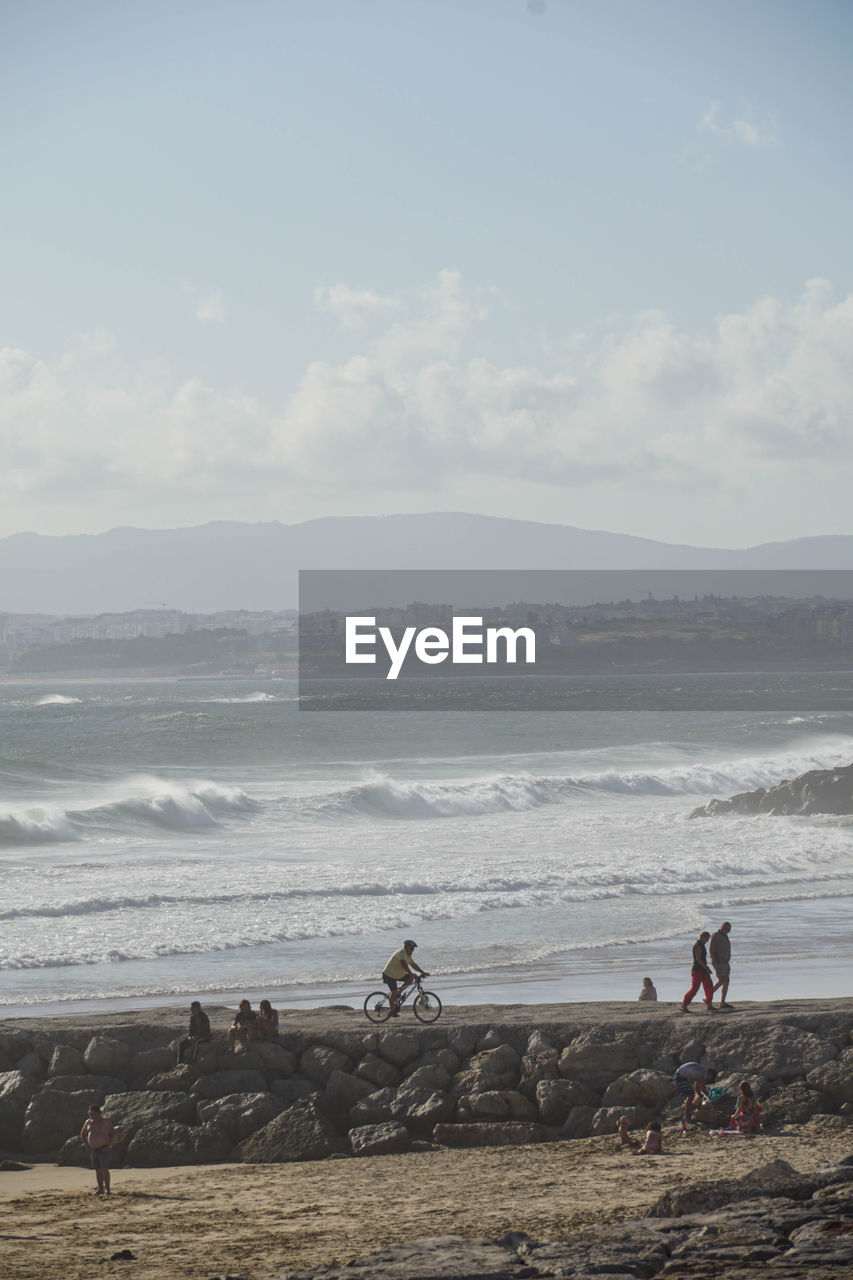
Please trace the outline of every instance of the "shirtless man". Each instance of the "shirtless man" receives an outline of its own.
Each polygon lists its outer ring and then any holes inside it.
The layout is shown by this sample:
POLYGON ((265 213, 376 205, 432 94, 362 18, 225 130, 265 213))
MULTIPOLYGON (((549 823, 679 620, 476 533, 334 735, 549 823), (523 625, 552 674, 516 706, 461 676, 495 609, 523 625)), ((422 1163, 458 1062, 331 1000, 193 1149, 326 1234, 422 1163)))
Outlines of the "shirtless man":
POLYGON ((720 1003, 720 1008, 725 1009, 731 1008, 726 999, 728 991, 730 976, 731 942, 728 936, 731 930, 731 924, 725 921, 710 939, 710 957, 717 979, 712 991, 721 990, 720 1003))
POLYGON ((102 1116, 100 1107, 94 1104, 89 1107, 89 1114, 80 1134, 81 1142, 90 1154, 91 1164, 96 1173, 97 1187, 95 1194, 110 1196, 110 1152, 116 1133, 115 1127, 109 1120, 102 1116))

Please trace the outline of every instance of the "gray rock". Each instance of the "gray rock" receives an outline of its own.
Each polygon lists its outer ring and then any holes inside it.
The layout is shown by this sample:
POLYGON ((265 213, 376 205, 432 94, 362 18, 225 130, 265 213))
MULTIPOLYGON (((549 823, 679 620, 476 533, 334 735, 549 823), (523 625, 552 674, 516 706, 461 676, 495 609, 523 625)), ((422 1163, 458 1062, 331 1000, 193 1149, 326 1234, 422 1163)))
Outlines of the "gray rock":
POLYGON ((258 1071, 237 1069, 217 1072, 212 1075, 199 1077, 192 1085, 190 1091, 197 1099, 210 1099, 223 1097, 235 1093, 251 1093, 266 1092, 266 1078, 258 1071))
POLYGON ((403 1068, 403 1076, 408 1078, 415 1072, 423 1068, 436 1066, 442 1068, 450 1078, 460 1070, 461 1060, 458 1054, 448 1047, 439 1047, 425 1051, 418 1059, 403 1068))
POLYGON ((397 1122, 392 1121, 387 1123, 361 1126, 350 1130, 348 1138, 353 1154, 357 1156, 379 1155, 400 1153, 410 1149, 411 1137, 405 1126, 397 1122))
POLYGON ((319 1044, 312 1046, 303 1053, 299 1061, 299 1067, 302 1075, 317 1084, 325 1085, 333 1071, 351 1073, 354 1065, 350 1058, 337 1050, 319 1044))
POLYGON ((415 1132, 430 1133, 436 1124, 450 1120, 454 1114, 456 1107, 456 1101, 446 1093, 435 1091, 400 1089, 392 1107, 393 1116, 415 1132))
POLYGON ((128 1087, 125 1081, 119 1077, 90 1075, 63 1075, 49 1078, 43 1085, 43 1091, 49 1093, 85 1092, 89 1094, 91 1103, 102 1105, 108 1095, 121 1093, 127 1091, 128 1087))
POLYGON ((467 1059, 475 1049, 476 1043, 476 1035, 472 1027, 451 1027, 447 1033, 447 1046, 456 1053, 461 1061, 467 1059))
POLYGON ((368 1081, 351 1074, 338 1070, 333 1070, 327 1079, 325 1092, 328 1103, 336 1112, 348 1112, 354 1105, 374 1092, 374 1086, 368 1081))
POLYGON ((419 1056, 420 1050, 420 1042, 414 1034, 405 1031, 389 1030, 380 1034, 377 1049, 378 1054, 385 1060, 402 1069, 419 1056))
POLYGON ((125 1042, 104 1036, 95 1036, 89 1041, 83 1054, 85 1065, 92 1074, 99 1075, 123 1076, 131 1061, 131 1051, 125 1042))
POLYGON ((399 1068, 372 1053, 367 1053, 357 1065, 355 1069, 355 1074, 358 1078, 366 1080, 376 1088, 395 1087, 399 1084, 402 1078, 402 1074, 399 1068))
POLYGON ((791 1025, 733 1026, 728 1021, 726 1026, 717 1028, 710 1041, 709 1055, 715 1067, 722 1070, 743 1071, 746 1075, 760 1074, 772 1080, 789 1081, 804 1075, 836 1058, 837 1052, 833 1043, 791 1025))
POLYGON ((534 1052, 529 1049, 522 1059, 518 1086, 519 1092, 533 1100, 537 1095, 537 1090, 540 1083, 558 1080, 558 1067, 559 1051, 553 1047, 543 1047, 534 1052))
POLYGON ((592 1075, 611 1080, 644 1065, 649 1053, 638 1032, 622 1030, 604 1025, 594 1027, 576 1037, 561 1053, 558 1062, 558 1071, 561 1076, 592 1075))
POLYGON ((517 1081, 521 1063, 521 1057, 515 1048, 510 1044, 503 1042, 474 1055, 469 1062, 469 1070, 498 1076, 506 1074, 513 1074, 513 1083, 517 1081))
POLYGON ((536 1089, 536 1101, 540 1120, 547 1125, 559 1125, 563 1124, 572 1108, 583 1107, 593 1112, 598 1107, 599 1101, 593 1090, 579 1080, 558 1079, 540 1081, 536 1089))
POLYGON ((251 1163, 276 1163, 324 1159, 331 1155, 349 1153, 349 1147, 334 1126, 319 1098, 309 1097, 287 1108, 268 1124, 244 1141, 240 1146, 242 1160, 251 1163))
POLYGON ((0 1147, 18 1151, 22 1149, 24 1121, 28 1105, 38 1089, 36 1081, 21 1071, 13 1070, 0 1074, 0 1147))
POLYGON ((30 1153, 41 1153, 57 1151, 72 1136, 79 1133, 88 1116, 88 1110, 93 1098, 89 1092, 73 1092, 51 1091, 45 1089, 34 1095, 29 1103, 25 1114, 22 1138, 22 1149, 30 1153))
POLYGON ((483 1068, 471 1068, 460 1072, 452 1079, 450 1091, 456 1097, 460 1097, 466 1094, 488 1092, 515 1088, 518 1078, 518 1072, 514 1070, 499 1073, 483 1068))
POLYGON ((198 1121, 220 1131, 227 1136, 229 1148, 238 1144, 265 1126, 285 1109, 284 1100, 270 1093, 237 1093, 198 1103, 196 1111, 198 1121))
POLYGON ((139 1081, 146 1082, 156 1073, 168 1072, 176 1063, 177 1050, 167 1046, 148 1049, 141 1051, 134 1056, 132 1063, 134 1078, 139 1081))
POLYGON ((62 1076, 79 1076, 85 1074, 86 1068, 82 1053, 74 1046, 62 1044, 56 1046, 53 1050, 50 1060, 47 1073, 49 1077, 62 1076))
POLYGON ((19 1029, 3 1027, 0 1031, 0 1051, 14 1063, 18 1061, 33 1049, 33 1043, 31 1035, 19 1029))
POLYGON ((832 1112, 834 1108, 831 1100, 824 1094, 809 1088, 801 1082, 794 1082, 776 1090, 767 1098, 761 1102, 763 1126, 770 1126, 782 1123, 803 1123, 816 1114, 832 1112))
POLYGON ((503 1120, 518 1121, 533 1121, 537 1119, 536 1108, 532 1102, 518 1091, 504 1090, 464 1096, 459 1099, 455 1116, 459 1122, 482 1119, 493 1121, 503 1120))
POLYGON ((408 1090, 417 1090, 442 1091, 447 1089, 451 1081, 451 1075, 445 1067, 437 1063, 418 1065, 415 1070, 406 1076, 403 1087, 408 1090))
POLYGON ((47 1073, 45 1061, 39 1053, 33 1050, 19 1059, 17 1063, 17 1069, 34 1078, 40 1080, 44 1079, 47 1073))
POLYGON ((654 1117, 654 1112, 648 1108, 640 1106, 626 1107, 622 1106, 614 1107, 602 1107, 593 1114, 590 1132, 593 1136, 609 1134, 615 1134, 617 1130, 619 1117, 624 1114, 628 1119, 630 1128, 641 1128, 647 1125, 654 1117))
POLYGON ((108 1095, 103 1104, 103 1113, 115 1126, 123 1138, 129 1140, 138 1129, 159 1120, 172 1120, 188 1124, 195 1120, 196 1102, 190 1095, 167 1091, 158 1092, 144 1091, 108 1095))
POLYGON ((644 1068, 622 1076, 610 1083, 604 1093, 602 1101, 604 1106, 622 1107, 627 1106, 644 1106, 654 1111, 677 1092, 673 1077, 654 1070, 644 1068))
POLYGON ((147 1087, 155 1091, 166 1090, 186 1093, 201 1076, 196 1064, 177 1065, 168 1071, 156 1073, 148 1080, 147 1087))
POLYGON ((274 1042, 261 1042, 254 1046, 255 1051, 262 1064, 262 1069, 269 1078, 288 1078, 293 1076, 296 1064, 296 1057, 291 1051, 274 1042))
POLYGON ((217 1163, 227 1160, 231 1145, 225 1133, 207 1125, 192 1126, 169 1120, 159 1120, 137 1129, 127 1148, 125 1155, 125 1164, 132 1167, 159 1167, 217 1163))
POLYGON ((303 1098, 318 1092, 316 1084, 298 1077, 287 1079, 273 1080, 270 1086, 270 1092, 281 1099, 285 1105, 289 1106, 303 1098))
POLYGON ((837 1106, 847 1102, 853 1103, 853 1049, 846 1049, 841 1053, 836 1061, 828 1062, 808 1072, 805 1079, 809 1085, 820 1093, 829 1096, 837 1106))
POLYGON ((354 1105, 350 1113, 350 1123, 357 1127, 381 1124, 394 1119, 396 1099, 396 1091, 392 1088, 386 1088, 372 1093, 354 1105))
POLYGON ((519 1145, 536 1143, 545 1141, 547 1136, 545 1128, 538 1123, 504 1122, 503 1123, 437 1124, 432 1132, 434 1140, 444 1146, 469 1148, 473 1147, 519 1145))
POLYGON ((599 1108, 586 1105, 576 1105, 571 1108, 562 1129, 560 1136, 567 1139, 585 1138, 592 1135, 595 1117, 599 1108))

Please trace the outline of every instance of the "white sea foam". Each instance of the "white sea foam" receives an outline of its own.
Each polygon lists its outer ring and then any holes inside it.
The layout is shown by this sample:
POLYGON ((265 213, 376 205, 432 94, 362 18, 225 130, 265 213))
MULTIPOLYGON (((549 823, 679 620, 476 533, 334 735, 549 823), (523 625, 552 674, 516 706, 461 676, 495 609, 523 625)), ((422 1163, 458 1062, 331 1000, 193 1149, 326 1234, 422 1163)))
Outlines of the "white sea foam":
POLYGON ((0 845, 33 845, 72 841, 78 838, 67 814, 61 811, 35 810, 27 811, 0 811, 0 845))
POLYGON ((62 706, 67 705, 80 704, 82 700, 77 697, 58 694, 45 695, 37 699, 34 705, 39 706, 62 706))

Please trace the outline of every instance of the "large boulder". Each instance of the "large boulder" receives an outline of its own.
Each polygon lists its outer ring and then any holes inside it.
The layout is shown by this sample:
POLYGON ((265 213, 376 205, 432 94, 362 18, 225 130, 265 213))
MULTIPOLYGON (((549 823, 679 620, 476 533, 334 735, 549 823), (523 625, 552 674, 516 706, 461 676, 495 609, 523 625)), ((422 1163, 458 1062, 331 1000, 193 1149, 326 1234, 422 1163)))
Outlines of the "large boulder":
POLYGON ((394 1154, 408 1150, 411 1142, 410 1134, 404 1125, 393 1121, 388 1123, 360 1126, 349 1131, 348 1138, 353 1154, 359 1156, 394 1154))
POLYGON ((128 1140, 142 1127, 160 1120, 171 1120, 189 1124, 195 1120, 196 1100, 188 1093, 141 1091, 109 1095, 103 1104, 103 1115, 113 1123, 122 1138, 128 1140))
POLYGON ((38 1087, 36 1081, 22 1072, 15 1070, 0 1073, 0 1147, 16 1151, 22 1150, 24 1121, 28 1106, 38 1087))
POLYGON ((137 1130, 126 1150, 124 1164, 133 1167, 157 1167, 180 1166, 221 1162, 228 1159, 231 1146, 228 1136, 222 1131, 207 1125, 190 1126, 173 1120, 158 1120, 137 1130))
POLYGON ((372 1126, 391 1121, 395 1114, 396 1092, 393 1088, 388 1087, 374 1092, 357 1102, 350 1111, 350 1124, 356 1127, 372 1126))
POLYGON ((547 1136, 545 1128, 537 1123, 505 1122, 504 1123, 458 1124, 438 1124, 433 1131, 434 1140, 444 1146, 461 1148, 531 1144, 545 1141, 547 1136))
POLYGON ((219 1071, 211 1075, 199 1077, 192 1085, 190 1091, 197 1099, 208 1099, 219 1098, 236 1093, 251 1093, 266 1092, 266 1079, 261 1073, 254 1070, 236 1070, 219 1071))
POLYGON ((617 1132, 619 1119, 623 1114, 627 1117, 630 1128, 641 1128, 647 1125, 654 1117, 654 1111, 644 1106, 616 1107, 611 1106, 598 1109, 592 1118, 590 1133, 595 1136, 613 1133, 617 1132))
POLYGON ((107 1075, 123 1077, 130 1064, 132 1055, 129 1047, 124 1042, 104 1036, 94 1036, 84 1049, 83 1058, 87 1069, 94 1075, 107 1075))
POLYGON ((181 1092, 188 1092, 201 1075, 196 1064, 184 1064, 173 1066, 174 1067, 166 1071, 156 1073, 147 1081, 147 1088, 157 1091, 163 1090, 181 1092))
POLYGON ((102 1105, 108 1095, 121 1093, 128 1091, 128 1084, 119 1077, 88 1075, 79 1076, 69 1075, 56 1076, 47 1080, 41 1088, 45 1093, 69 1093, 84 1092, 88 1094, 91 1104, 102 1105))
POLYGON ((643 1068, 617 1078, 607 1086, 602 1101, 603 1106, 644 1106, 654 1111, 677 1092, 673 1077, 658 1071, 643 1068))
POLYGON ((402 1069, 419 1056, 420 1052, 420 1042, 414 1034, 405 1031, 389 1030, 381 1035, 378 1042, 377 1052, 383 1059, 402 1069))
POLYGON ((392 1112, 395 1118, 416 1132, 429 1133, 436 1124, 450 1120, 454 1115, 456 1108, 456 1100, 445 1092, 400 1088, 392 1107, 392 1112))
POLYGON ((443 1068, 449 1079, 458 1072, 461 1066, 461 1059, 455 1051, 447 1047, 437 1047, 426 1051, 403 1069, 403 1075, 407 1078, 423 1068, 436 1066, 443 1068))
POLYGON ((317 1086, 311 1082, 300 1078, 274 1079, 270 1086, 270 1092, 282 1100, 285 1106, 289 1106, 307 1096, 318 1093, 317 1086))
POLYGON ((399 1068, 372 1053, 367 1053, 355 1067, 355 1076, 368 1082, 375 1088, 396 1087, 402 1079, 402 1074, 399 1068))
POLYGON ((522 1059, 518 1091, 530 1099, 535 1099, 540 1083, 558 1080, 558 1068, 559 1052, 539 1033, 534 1033, 530 1038, 527 1051, 522 1059))
POLYGON ((140 1082, 146 1082, 156 1073, 168 1072, 171 1068, 177 1065, 177 1050, 167 1047, 161 1047, 142 1050, 134 1056, 132 1064, 135 1079, 140 1082))
POLYGON ((442 1091, 447 1089, 451 1081, 451 1073, 442 1065, 437 1063, 416 1066, 418 1067, 406 1076, 402 1088, 406 1090, 417 1090, 442 1091))
POLYGON ((836 1061, 828 1062, 807 1072, 806 1081, 811 1087, 828 1096, 838 1107, 844 1103, 853 1103, 853 1049, 845 1049, 836 1061))
POLYGON ((325 1096, 331 1108, 337 1113, 348 1113, 354 1105, 374 1092, 374 1086, 368 1081, 351 1074, 335 1069, 330 1075, 326 1083, 325 1096))
POLYGON ((559 1125, 563 1124, 572 1108, 583 1107, 593 1111, 599 1106, 599 1100, 595 1092, 588 1086, 579 1080, 560 1079, 553 1080, 547 1079, 539 1082, 536 1088, 536 1103, 541 1121, 548 1125, 559 1125))
POLYGON ((40 1080, 44 1079, 47 1073, 47 1066, 45 1060, 38 1051, 33 1050, 19 1059, 16 1065, 18 1070, 36 1079, 40 1080))
POLYGON ((515 1069, 501 1072, 496 1072, 484 1067, 473 1067, 459 1072, 453 1077, 450 1090, 454 1097, 460 1097, 466 1094, 499 1091, 505 1089, 515 1089, 518 1079, 518 1073, 515 1069))
POLYGON ((250 1163, 275 1163, 316 1160, 349 1152, 348 1145, 334 1126, 323 1103, 313 1095, 287 1108, 260 1130, 240 1144, 240 1153, 243 1160, 250 1163))
POLYGON ((297 1059, 292 1051, 275 1042, 260 1042, 254 1046, 257 1056, 263 1064, 262 1069, 269 1078, 288 1078, 293 1076, 297 1059))
POLYGON ((41 1153, 58 1151, 69 1138, 80 1132, 87 1118, 92 1099, 90 1092, 74 1092, 52 1091, 45 1089, 34 1095, 29 1103, 25 1114, 22 1138, 22 1148, 29 1153, 41 1153))
POLYGON ((467 1095, 459 1099, 455 1116, 459 1122, 482 1119, 492 1121, 504 1120, 519 1121, 533 1121, 537 1118, 535 1105, 518 1091, 504 1090, 498 1091, 467 1095))
MULTIPOLYGON (((769 1097, 761 1101, 761 1114, 762 1122, 766 1127, 782 1123, 802 1124, 815 1115, 831 1113, 834 1109, 832 1101, 827 1095, 809 1087, 801 1081, 796 1081, 775 1090, 769 1097)), ((735 1109, 734 1101, 731 1110, 735 1109)))
POLYGON ((270 1093, 241 1094, 237 1093, 197 1104, 197 1118, 201 1123, 226 1134, 230 1147, 235 1146, 266 1125, 284 1110, 285 1104, 282 1099, 270 1093))
POLYGON ((518 1079, 521 1063, 521 1057, 516 1049, 510 1044, 503 1042, 475 1054, 470 1060, 468 1065, 470 1070, 497 1075, 512 1074, 514 1083, 518 1079))
POLYGON ((749 1077, 754 1074, 760 1074, 771 1080, 789 1081, 802 1076, 836 1059, 838 1051, 832 1042, 791 1025, 774 1024, 755 1027, 727 1026, 721 1029, 709 1040, 708 1055, 716 1069, 742 1071, 749 1077))
POLYGON ((597 1107, 585 1105, 576 1105, 570 1109, 561 1131, 560 1136, 567 1139, 585 1138, 591 1136, 596 1115, 598 1111, 597 1107))
POLYGON ((50 1060, 47 1073, 49 1077, 83 1075, 86 1070, 86 1066, 83 1055, 79 1049, 74 1046, 62 1044, 54 1047, 50 1060))
POLYGON ((0 1030, 0 1051, 14 1063, 17 1063, 20 1059, 33 1050, 33 1040, 30 1034, 19 1029, 5 1027, 0 1030))
POLYGON ((334 1071, 351 1073, 354 1065, 350 1058, 339 1051, 324 1045, 317 1044, 310 1047, 300 1056, 299 1067, 302 1075, 316 1084, 324 1086, 334 1071))
POLYGON ((561 1053, 558 1062, 558 1073, 564 1077, 579 1075, 601 1078, 604 1084, 647 1063, 648 1049, 638 1032, 626 1031, 604 1025, 594 1027, 576 1037, 561 1053))

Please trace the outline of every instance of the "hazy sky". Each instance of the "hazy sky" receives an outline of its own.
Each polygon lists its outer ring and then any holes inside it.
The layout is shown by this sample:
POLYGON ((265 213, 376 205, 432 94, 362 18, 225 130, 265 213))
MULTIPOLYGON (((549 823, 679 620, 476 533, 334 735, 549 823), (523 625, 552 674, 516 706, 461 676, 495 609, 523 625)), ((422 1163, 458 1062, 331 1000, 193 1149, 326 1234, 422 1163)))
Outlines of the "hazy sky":
POLYGON ((853 5, 845 0, 93 0, 0 0, 0 165, 0 532, 93 533, 120 524, 162 528, 219 519, 298 521, 324 515, 459 510, 551 521, 705 545, 733 546, 819 533, 853 533, 853 119, 853 5))

